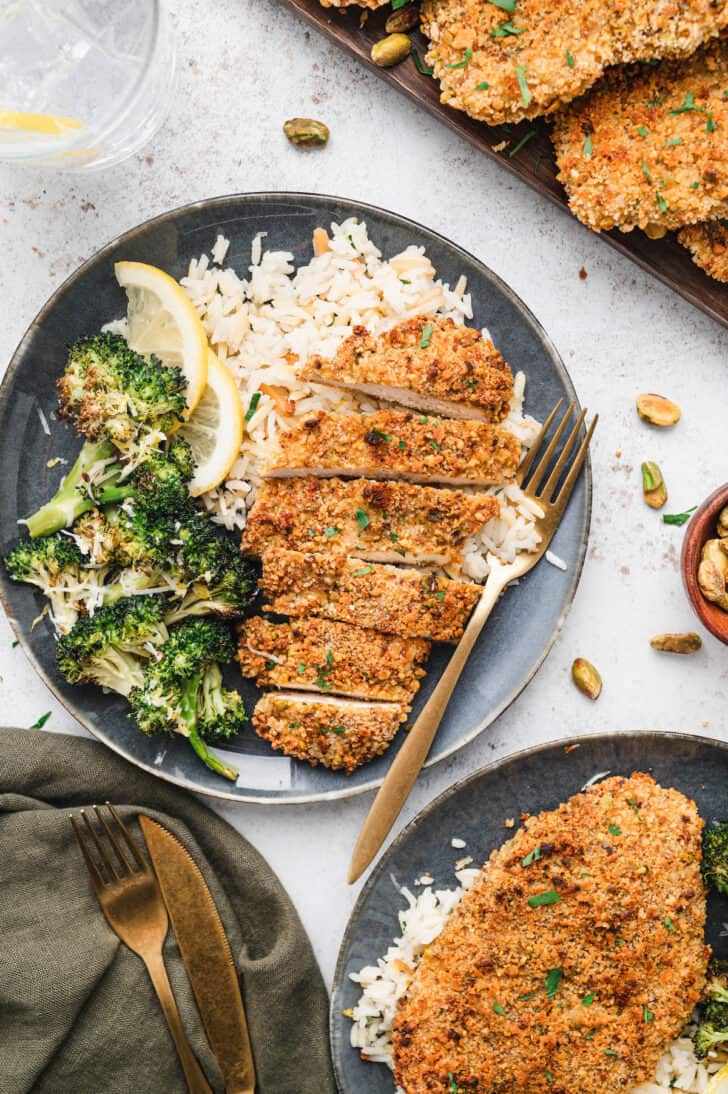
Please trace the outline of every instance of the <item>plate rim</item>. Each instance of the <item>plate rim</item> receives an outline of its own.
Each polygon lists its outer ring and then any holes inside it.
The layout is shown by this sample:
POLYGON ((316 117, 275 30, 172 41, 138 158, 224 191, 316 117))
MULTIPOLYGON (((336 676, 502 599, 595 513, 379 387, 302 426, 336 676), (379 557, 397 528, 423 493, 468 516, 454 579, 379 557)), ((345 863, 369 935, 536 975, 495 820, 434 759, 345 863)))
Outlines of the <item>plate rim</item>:
POLYGON ((443 790, 425 805, 407 824, 388 845, 368 875, 351 910, 339 948, 330 990, 329 1021, 329 1046, 338 1094, 350 1094, 339 1065, 334 1034, 336 1016, 335 1003, 339 989, 344 979, 344 954, 350 943, 355 923, 370 892, 388 867, 392 857, 417 826, 437 808, 479 779, 496 772, 507 764, 515 763, 587 740, 591 742, 611 742, 619 738, 635 740, 676 741, 696 743, 728 753, 728 742, 698 734, 665 730, 628 730, 620 731, 587 733, 546 741, 506 754, 463 777, 443 790))
MULTIPOLYGON (((525 301, 493 270, 477 256, 439 232, 411 218, 377 205, 352 198, 301 191, 252 191, 218 195, 183 204, 149 218, 114 237, 95 251, 63 280, 34 316, 19 340, 0 384, 0 408, 4 407, 29 340, 56 305, 59 299, 88 268, 96 264, 115 248, 132 241, 149 230, 193 212, 214 210, 236 202, 263 205, 270 202, 309 202, 323 208, 331 204, 348 207, 353 215, 358 211, 383 216, 410 231, 424 233, 486 271, 490 279, 530 325, 546 349, 561 380, 573 400, 577 413, 581 405, 573 381, 562 357, 550 336, 525 301)), ((14 634, 35 672, 60 704, 83 729, 129 763, 174 785, 218 800, 269 806, 303 805, 352 798, 379 788, 386 774, 354 787, 343 787, 326 792, 282 797, 232 793, 224 789, 201 787, 189 779, 176 776, 140 759, 97 730, 75 708, 74 704, 59 694, 53 681, 26 642, 25 635, 10 608, 6 594, 6 577, 3 571, 0 575, 0 601, 14 634)), ((564 606, 544 646, 524 677, 495 710, 457 743, 435 758, 428 758, 423 767, 428 768, 446 759, 469 744, 497 720, 516 700, 536 676, 551 651, 572 608, 582 574, 589 542, 593 502, 593 481, 591 455, 588 451, 584 466, 585 502, 577 556, 571 567, 564 606)))

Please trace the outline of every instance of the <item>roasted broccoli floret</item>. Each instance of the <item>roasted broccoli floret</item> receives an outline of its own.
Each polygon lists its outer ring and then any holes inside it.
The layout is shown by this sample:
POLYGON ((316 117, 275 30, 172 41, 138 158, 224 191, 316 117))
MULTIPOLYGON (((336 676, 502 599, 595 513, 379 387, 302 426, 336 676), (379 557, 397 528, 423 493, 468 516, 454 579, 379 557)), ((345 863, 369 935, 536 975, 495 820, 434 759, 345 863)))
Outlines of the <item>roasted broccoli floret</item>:
POLYGON ((728 1042, 728 1028, 714 1025, 705 1015, 693 1036, 694 1047, 696 1056, 700 1059, 704 1058, 710 1051, 720 1047, 728 1042))
POLYGON ((57 660, 59 671, 71 683, 95 683, 125 695, 143 682, 142 663, 155 656, 156 650, 164 645, 169 635, 164 620, 165 601, 162 597, 149 595, 126 598, 80 619, 68 634, 60 637, 57 648, 57 660))
POLYGON ((49 599, 55 625, 60 632, 65 633, 73 627, 81 610, 90 602, 102 602, 104 597, 104 583, 109 571, 108 565, 94 565, 69 535, 57 534, 36 540, 20 543, 4 560, 9 575, 13 580, 34 585, 49 599))
POLYGON ((189 582, 186 592, 168 613, 168 622, 175 622, 193 616, 215 615, 226 618, 235 618, 241 616, 256 594, 257 588, 256 574, 251 563, 244 559, 236 547, 218 533, 218 547, 214 552, 211 546, 207 562, 211 565, 209 571, 198 574, 199 580, 191 580, 193 572, 184 556, 177 567, 172 567, 171 573, 181 584, 185 581, 189 582))
POLYGON ((711 1051, 728 1042, 728 962, 713 958, 709 964, 706 983, 701 1004, 701 1019, 693 1036, 696 1055, 701 1058, 711 1051))
POLYGON ((121 336, 110 334, 102 334, 80 340, 70 347, 65 373, 58 383, 61 416, 72 422, 80 433, 92 441, 107 441, 135 463, 138 455, 157 445, 182 419, 186 407, 185 382, 181 369, 166 366, 153 355, 148 360, 132 350, 121 336))
POLYGON ((222 621, 211 619, 190 619, 172 629, 167 642, 161 649, 159 658, 149 662, 145 668, 143 683, 130 692, 129 699, 139 728, 145 733, 176 732, 188 737, 194 750, 207 766, 219 774, 234 781, 239 773, 208 751, 204 739, 224 740, 240 731, 246 719, 242 700, 238 693, 223 689, 219 663, 229 663, 234 657, 235 645, 229 630, 222 621))
POLYGON ((704 879, 708 885, 712 886, 722 893, 728 894, 728 822, 716 822, 705 830, 703 838, 703 859, 702 866, 704 879))
POLYGON ((104 490, 116 487, 122 470, 113 447, 106 442, 98 443, 87 442, 71 470, 64 478, 54 497, 25 521, 31 538, 46 536, 70 526, 85 513, 96 507, 104 490))

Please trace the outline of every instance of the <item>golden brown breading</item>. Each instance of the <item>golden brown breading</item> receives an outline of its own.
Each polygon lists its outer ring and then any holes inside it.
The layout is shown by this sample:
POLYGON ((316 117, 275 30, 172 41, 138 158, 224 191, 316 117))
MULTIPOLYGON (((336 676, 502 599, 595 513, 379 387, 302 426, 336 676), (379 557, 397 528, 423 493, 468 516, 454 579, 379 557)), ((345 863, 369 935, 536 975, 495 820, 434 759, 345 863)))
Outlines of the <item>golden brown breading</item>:
POLYGON ((430 644, 421 638, 407 639, 328 619, 310 618, 283 623, 274 623, 262 617, 253 617, 240 624, 238 658, 243 676, 255 676, 258 687, 293 688, 395 702, 409 702, 416 692, 425 673, 423 666, 429 654, 430 644))
POLYGON ((270 601, 263 608, 283 615, 305 618, 312 614, 410 638, 417 637, 446 642, 457 642, 482 589, 477 585, 440 577, 436 573, 369 563, 339 555, 303 553, 280 549, 264 554, 261 590, 270 601))
POLYGON ((702 991, 709 951, 704 942, 706 902, 700 867, 702 823, 694 803, 676 791, 661 788, 648 774, 634 774, 630 779, 609 778, 551 812, 529 818, 515 837, 494 853, 474 888, 466 894, 437 939, 425 951, 408 994, 394 1021, 395 1077, 408 1094, 442 1094, 450 1074, 460 1090, 514 1094, 596 1094, 627 1090, 653 1076, 655 1065, 669 1042, 680 1034, 702 991))
POLYGON ((450 318, 419 316, 400 323, 377 337, 362 326, 356 326, 332 358, 312 357, 303 365, 300 374, 304 380, 355 390, 376 398, 447 417, 499 421, 507 416, 513 392, 512 374, 499 351, 477 330, 458 325, 450 318))
POLYGON ((277 546, 306 551, 336 551, 380 562, 409 562, 442 565, 460 563, 465 540, 501 512, 498 498, 484 494, 471 495, 460 491, 389 481, 327 479, 307 478, 265 480, 258 488, 254 504, 248 515, 242 543, 243 551, 258 555, 277 546))
POLYGON ((273 748, 297 759, 306 761, 314 766, 322 765, 333 770, 342 770, 347 774, 386 751, 400 724, 407 719, 407 705, 391 703, 366 703, 358 701, 282 693, 266 693, 258 702, 252 716, 252 722, 257 734, 270 742, 273 748))
POLYGON ((719 281, 728 282, 728 221, 722 220, 693 225, 685 228, 678 233, 678 241, 690 251, 694 262, 711 277, 719 281))
POLYGON ((668 4, 650 4, 636 0, 628 5, 619 0, 519 0, 512 13, 484 0, 425 0, 422 9, 423 30, 432 42, 427 58, 441 84, 441 100, 492 126, 548 113, 582 94, 600 78, 608 65, 690 55, 702 42, 718 34, 728 22, 727 0, 682 0, 668 4))
POLYGON ((686 61, 614 70, 595 90, 556 116, 553 132, 560 178, 567 191, 570 207, 579 219, 595 230, 645 228, 649 223, 671 229, 728 214, 728 97, 723 93, 728 86, 728 42, 720 41, 705 48, 686 61))
POLYGON ((382 7, 389 3, 389 0, 319 0, 322 7, 329 8, 344 8, 354 6, 372 10, 382 7))
POLYGON ((372 414, 332 414, 321 411, 304 420, 298 429, 280 434, 278 448, 263 467, 263 476, 288 477, 289 473, 350 476, 385 479, 399 478, 415 482, 439 482, 456 485, 483 485, 503 483, 513 479, 521 452, 521 445, 515 436, 502 426, 476 421, 449 420, 396 410, 381 410, 372 414))

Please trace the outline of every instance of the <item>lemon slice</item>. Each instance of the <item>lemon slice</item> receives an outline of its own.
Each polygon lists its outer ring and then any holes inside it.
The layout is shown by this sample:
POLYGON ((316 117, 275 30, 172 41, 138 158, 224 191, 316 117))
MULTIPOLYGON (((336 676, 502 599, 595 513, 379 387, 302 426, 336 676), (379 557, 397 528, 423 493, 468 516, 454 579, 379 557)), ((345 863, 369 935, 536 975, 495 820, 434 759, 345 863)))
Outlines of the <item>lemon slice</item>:
POLYGON ((705 1089, 704 1094, 728 1094, 728 1065, 726 1065, 712 1077, 708 1085, 705 1089))
POLYGON ((186 381, 187 418, 201 401, 207 381, 208 344, 205 331, 194 307, 182 288, 170 275, 155 267, 141 262, 116 262, 115 271, 118 282, 127 293, 128 342, 132 349, 144 356, 154 354, 166 365, 180 367, 186 381))
POLYGON ((208 349, 208 360, 207 385, 201 400, 192 415, 180 428, 178 432, 191 446, 196 462, 196 472, 190 484, 190 494, 196 497, 219 485, 226 477, 238 456, 243 436, 244 419, 242 406, 238 389, 230 372, 212 350, 208 349))
POLYGON ((51 135, 62 135, 71 130, 78 130, 83 128, 83 123, 74 119, 60 116, 34 113, 4 109, 0 109, 0 129, 15 130, 21 132, 51 135))

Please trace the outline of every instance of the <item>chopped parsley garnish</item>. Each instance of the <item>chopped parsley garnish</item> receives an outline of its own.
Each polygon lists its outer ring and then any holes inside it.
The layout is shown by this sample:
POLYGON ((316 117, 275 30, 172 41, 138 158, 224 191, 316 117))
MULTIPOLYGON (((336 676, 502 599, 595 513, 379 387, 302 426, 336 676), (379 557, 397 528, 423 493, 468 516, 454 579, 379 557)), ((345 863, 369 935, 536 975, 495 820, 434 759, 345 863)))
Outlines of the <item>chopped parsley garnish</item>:
POLYGON ((585 140, 583 148, 583 157, 590 159, 592 158, 592 135, 588 134, 585 140))
POLYGON ((591 1006, 595 998, 595 992, 589 992, 583 997, 582 1001, 582 1005, 587 1007, 591 1006))
POLYGON ((359 527, 363 530, 367 528, 370 522, 370 520, 366 512, 363 509, 359 508, 355 512, 355 517, 359 527))
POLYGON ((560 968, 555 968, 550 970, 545 981, 545 988, 548 999, 553 999, 563 978, 563 970, 560 968))
POLYGON ((427 424, 429 420, 429 418, 425 416, 426 417, 423 417, 418 420, 419 424, 427 424))
POLYGON ((614 1050, 610 1048, 608 1048, 604 1050, 605 1054, 611 1057, 615 1058, 619 1058, 619 1054, 614 1050))
POLYGON ((326 661, 328 666, 332 666, 334 663, 334 658, 333 654, 331 650, 327 650, 326 661))
POLYGON ((498 1003, 494 1003, 492 1008, 494 1012, 501 1016, 506 1016, 506 1012, 504 1007, 498 1003))
POLYGON ((642 170, 647 180, 650 185, 652 184, 652 179, 651 174, 644 158, 641 158, 641 164, 642 170))
POLYGON ((658 191, 656 191, 655 195, 657 203, 661 213, 666 213, 668 209, 667 203, 663 195, 658 191))
POLYGON ((566 61, 569 67, 573 69, 575 63, 574 58, 570 51, 567 50, 566 55, 566 61))
POLYGON ((484 91, 489 89, 490 85, 487 81, 483 81, 476 85, 476 90, 484 91))
POLYGON ((304 663, 299 663, 297 667, 297 672, 299 675, 303 675, 306 671, 306 664, 304 663))
POLYGON ((699 182, 698 181, 694 181, 691 185, 690 187, 693 191, 700 187, 699 186, 699 182))
POLYGON ((429 346, 432 334, 434 330, 434 325, 428 324, 424 327, 420 343, 420 348, 425 350, 429 346))
POLYGON ((32 729, 41 729, 47 722, 50 718, 53 712, 49 711, 39 717, 29 728, 32 729))
POLYGON ((692 92, 686 92, 685 99, 683 105, 669 111, 669 115, 679 115, 686 112, 695 111, 702 112, 701 108, 695 106, 694 95, 692 92))
POLYGON ((434 70, 423 63, 417 50, 413 48, 412 51, 413 60, 418 71, 423 75, 432 76, 434 71, 434 70))
POLYGON ((537 992, 533 991, 535 992, 530 992, 525 994, 518 997, 518 1001, 524 1002, 532 999, 536 997, 537 992))
POLYGON ((641 125, 637 127, 637 132, 644 138, 648 136, 649 130, 645 126, 641 125))
POLYGON ((684 512, 676 514, 663 514, 663 522, 669 525, 683 526, 690 518, 697 506, 693 506, 688 510, 684 512))
POLYGON ((445 591, 443 590, 439 590, 436 595, 436 599, 438 602, 442 602, 444 600, 445 596, 445 591))
POLYGON ((15 640, 12 644, 11 648, 17 648, 17 647, 19 644, 19 640, 15 640))
POLYGON ((393 11, 399 10, 400 9, 410 2, 410 0, 392 0, 391 6, 393 11))
MULTIPOLYGON (((537 135, 537 130, 534 129, 529 131, 508 153, 508 158, 513 158, 533 137, 537 135)), ((476 379, 475 384, 471 384, 471 386, 475 386, 478 382, 476 379)))
POLYGON ((328 681, 322 671, 319 675, 316 680, 316 687, 324 691, 331 691, 333 687, 328 681))
POLYGON ((710 133, 714 131, 716 127, 716 124, 712 114, 709 114, 708 119, 706 123, 706 132, 710 133))
POLYGON ((491 31, 492 36, 497 37, 517 36, 525 32, 525 28, 515 27, 511 21, 507 21, 502 23, 491 31))
POLYGON ((274 669, 277 663, 276 661, 271 660, 267 660, 265 664, 265 668, 269 671, 274 669))
POLYGON ((654 1020, 655 1015, 649 1008, 646 1003, 643 1006, 643 1020, 645 1024, 650 1022, 654 1020))
POLYGON ((315 538, 316 533, 313 529, 309 528, 308 530, 307 528, 307 535, 312 538, 315 538))
POLYGON ((560 902, 560 897, 557 891, 553 890, 548 890, 529 897, 528 902, 529 906, 533 908, 550 905, 560 902))
POLYGON ((544 1073, 546 1078, 549 1083, 553 1083, 554 1082, 554 1078, 550 1070, 546 1068, 544 1073))
POLYGON ((373 572, 374 568, 372 565, 370 565, 352 572, 353 577, 363 576, 373 572))
POLYGON ((472 58, 473 53, 472 49, 468 47, 465 51, 463 60, 457 63, 451 63, 444 66, 447 69, 451 69, 453 70, 466 68, 469 64, 472 58))
POLYGON ((679 146, 682 142, 682 138, 677 137, 667 140, 665 143, 665 147, 674 147, 679 146))
POLYGON ((448 1084, 448 1094, 462 1094, 461 1088, 458 1085, 452 1073, 448 1072, 447 1074, 448 1084))
POLYGON ((640 807, 638 803, 632 798, 626 799, 627 803, 633 810, 635 814, 639 814, 640 807))
POLYGON ((541 848, 538 844, 530 853, 523 858, 521 867, 526 868, 534 862, 539 860, 541 857, 541 848))
POLYGON ((255 392, 251 397, 248 409, 245 415, 245 421, 249 421, 252 419, 261 397, 261 392, 255 392))
POLYGON ((391 542, 396 542, 399 538, 398 534, 397 534, 393 532, 389 532, 389 538, 391 542))
POLYGON ((324 531, 324 536, 327 538, 331 538, 341 533, 341 528, 334 526, 327 526, 324 531))
POLYGON ((646 104, 648 108, 654 108, 662 104, 664 98, 657 96, 651 101, 646 104))
POLYGON ((663 924, 668 931, 674 932, 675 928, 673 922, 669 916, 665 916, 663 919, 663 924))
POLYGON ((390 443, 391 439, 391 436, 377 429, 373 429, 369 431, 369 435, 374 437, 386 443, 390 443))
POLYGON ((609 833, 614 836, 622 835, 621 828, 614 824, 610 824, 608 828, 609 833))
POLYGON ((489 1, 502 10, 513 13, 516 9, 516 4, 517 0, 491 0, 489 1))
POLYGON ((356 250, 356 246, 354 242, 353 238, 351 234, 350 233, 347 237, 351 247, 356 250))
POLYGON ((528 107, 532 101, 532 97, 526 78, 526 66, 518 65, 516 68, 516 73, 519 85, 523 106, 528 107))
POLYGON ((346 726, 337 726, 332 728, 332 732, 338 735, 340 735, 346 732, 346 726))
POLYGON ((441 451, 441 445, 435 440, 431 438, 428 438, 428 442, 437 452, 441 451))

